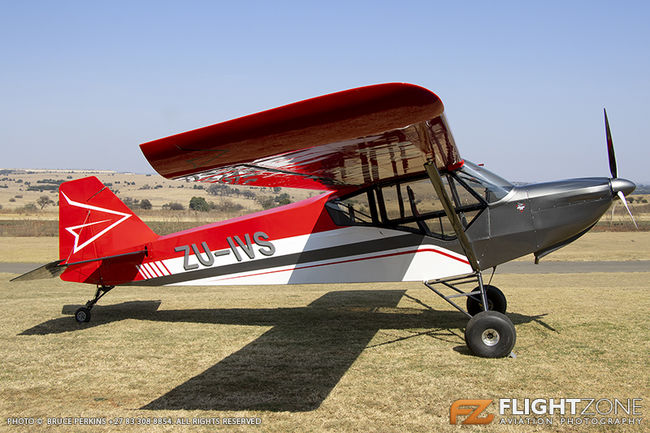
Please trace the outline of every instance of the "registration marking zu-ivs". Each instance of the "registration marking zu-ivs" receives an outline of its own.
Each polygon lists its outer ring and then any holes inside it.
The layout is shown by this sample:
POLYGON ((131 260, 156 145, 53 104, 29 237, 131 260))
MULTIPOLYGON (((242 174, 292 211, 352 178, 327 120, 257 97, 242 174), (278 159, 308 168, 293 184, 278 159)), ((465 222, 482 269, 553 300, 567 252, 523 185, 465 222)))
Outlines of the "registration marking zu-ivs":
POLYGON ((225 237, 230 248, 213 252, 212 251, 206 241, 202 241, 200 246, 195 243, 175 247, 174 252, 184 252, 183 268, 187 271, 198 269, 199 263, 190 263, 190 256, 194 255, 202 266, 211 267, 215 261, 215 257, 227 256, 232 253, 238 262, 244 260, 242 253, 250 259, 254 259, 256 255, 256 251, 263 256, 271 256, 275 254, 276 250, 272 242, 268 241, 269 237, 266 233, 259 231, 253 234, 252 239, 249 233, 244 234, 244 239, 237 235, 225 237))

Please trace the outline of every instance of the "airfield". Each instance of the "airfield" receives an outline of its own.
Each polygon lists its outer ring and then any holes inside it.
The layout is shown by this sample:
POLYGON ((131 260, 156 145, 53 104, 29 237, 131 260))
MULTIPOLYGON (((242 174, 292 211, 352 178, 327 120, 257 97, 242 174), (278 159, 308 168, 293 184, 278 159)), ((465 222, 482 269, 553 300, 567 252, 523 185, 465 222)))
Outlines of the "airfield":
MULTIPOLYGON (((42 264, 57 259, 57 238, 50 236, 15 236, 21 224, 6 224, 0 242, 0 410, 2 431, 34 431, 34 425, 8 425, 8 418, 41 420, 45 431, 182 431, 234 431, 430 432, 479 431, 527 432, 534 431, 647 431, 650 390, 650 296, 650 231, 607 231, 604 226, 531 267, 532 257, 522 258, 498 270, 491 281, 508 296, 508 314, 517 328, 516 358, 484 359, 469 355, 463 337, 466 318, 419 283, 272 286, 117 288, 100 301, 89 324, 76 324, 72 315, 76 306, 91 298, 94 287, 53 280, 10 283, 18 263, 42 264), (561 424, 559 415, 541 426, 533 415, 526 425, 501 424, 496 401, 504 398, 528 399, 543 398, 641 399, 641 425, 561 424), (497 416, 489 426, 449 425, 450 404, 459 399, 487 399, 495 401, 486 411, 497 416), (46 426, 48 420, 62 423, 84 418, 107 424, 46 426)), ((55 221, 54 211, 20 215, 5 202, 5 221, 16 219, 55 221)), ((163 193, 148 215, 154 220, 164 218, 156 209, 170 196, 163 193)), ((171 218, 175 224, 194 224, 196 216, 188 213, 171 218)), ((9 198, 27 194, 5 191, 9 198)), ((615 228, 619 213, 608 223, 615 228)), ((647 221, 647 215, 636 215, 640 221, 647 221)), ((257 206, 252 199, 245 207, 257 206)))

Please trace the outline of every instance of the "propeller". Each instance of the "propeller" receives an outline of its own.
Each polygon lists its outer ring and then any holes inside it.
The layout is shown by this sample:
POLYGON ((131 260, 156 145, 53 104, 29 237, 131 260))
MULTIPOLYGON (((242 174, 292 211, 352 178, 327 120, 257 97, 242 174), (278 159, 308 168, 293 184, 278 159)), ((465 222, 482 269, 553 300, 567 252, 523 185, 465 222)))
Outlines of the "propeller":
POLYGON ((637 230, 638 230, 638 226, 628 205, 625 195, 630 193, 635 189, 636 185, 628 180, 618 178, 618 174, 614 148, 608 119, 606 109, 604 109, 604 114, 607 146, 609 160, 610 172, 612 177, 610 182, 612 187, 612 190, 621 201, 627 210, 637 230))
POLYGON ((613 179, 618 178, 617 171, 617 167, 615 155, 611 133, 606 110, 604 107, 604 114, 606 133, 607 148, 608 152, 610 171, 613 179))
POLYGON ((627 210, 637 230, 639 230, 639 228, 628 205, 627 201, 623 192, 619 190, 617 193, 617 195, 620 199, 627 210))

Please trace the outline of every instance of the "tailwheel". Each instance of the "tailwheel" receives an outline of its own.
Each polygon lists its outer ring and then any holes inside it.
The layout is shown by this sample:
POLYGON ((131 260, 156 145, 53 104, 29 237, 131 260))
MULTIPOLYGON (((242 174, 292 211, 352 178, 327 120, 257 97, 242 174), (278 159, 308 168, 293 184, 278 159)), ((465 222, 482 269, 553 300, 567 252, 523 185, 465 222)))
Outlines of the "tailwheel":
POLYGON ((465 340, 468 347, 475 355, 490 358, 494 358, 505 357, 511 353, 516 341, 516 332, 514 326, 508 317, 501 313, 496 311, 482 311, 473 316, 468 323, 465 332, 465 340))
MULTIPOLYGON (((506 297, 500 289, 491 285, 483 285, 486 293, 489 311, 496 311, 505 314, 507 305, 506 297)), ((466 304, 467 311, 470 315, 474 316, 484 310, 480 294, 468 296, 466 304)), ((478 286, 474 291, 481 290, 478 286)))
POLYGON ((78 323, 82 323, 89 322, 91 317, 90 313, 95 304, 107 293, 115 287, 113 286, 98 285, 93 299, 88 301, 84 306, 77 309, 75 313, 75 319, 78 323))
POLYGON ((75 320, 80 323, 89 322, 91 317, 90 310, 90 309, 85 307, 81 307, 75 311, 75 320))

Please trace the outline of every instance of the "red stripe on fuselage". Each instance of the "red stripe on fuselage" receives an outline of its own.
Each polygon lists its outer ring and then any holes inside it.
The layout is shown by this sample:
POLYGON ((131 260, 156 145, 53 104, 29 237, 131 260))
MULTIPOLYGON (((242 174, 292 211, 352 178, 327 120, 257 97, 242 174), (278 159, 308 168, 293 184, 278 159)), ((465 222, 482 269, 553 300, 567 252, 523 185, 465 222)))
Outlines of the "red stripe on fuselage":
POLYGON ((379 255, 375 256, 344 260, 335 262, 318 264, 271 271, 262 272, 258 273, 218 279, 220 281, 231 279, 236 279, 270 274, 284 272, 292 271, 325 266, 362 261, 366 260, 377 259, 407 254, 414 254, 422 252, 433 252, 442 255, 460 262, 469 265, 468 261, 438 250, 429 248, 424 249, 419 249, 393 253, 379 255))
POLYGON ((167 275, 172 275, 172 271, 171 273, 168 268, 166 266, 163 261, 158 262, 160 263, 160 264, 164 269, 167 273, 167 275))
POLYGON ((156 277, 159 277, 164 276, 157 268, 154 264, 154 262, 150 262, 145 264, 147 269, 150 273, 156 277))
POLYGON ((136 269, 137 268, 140 275, 141 275, 142 279, 148 279, 150 278, 147 274, 145 270, 142 265, 136 265, 136 269))
POLYGON ((163 269, 162 265, 161 267, 161 262, 152 262, 152 264, 155 268, 155 270, 164 276, 166 276, 167 275, 163 269))

